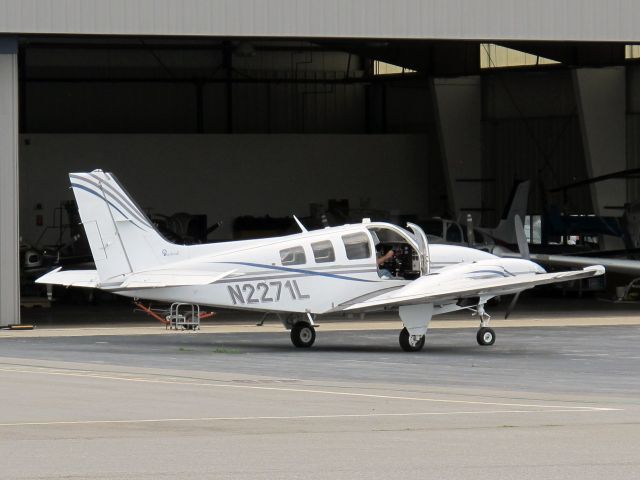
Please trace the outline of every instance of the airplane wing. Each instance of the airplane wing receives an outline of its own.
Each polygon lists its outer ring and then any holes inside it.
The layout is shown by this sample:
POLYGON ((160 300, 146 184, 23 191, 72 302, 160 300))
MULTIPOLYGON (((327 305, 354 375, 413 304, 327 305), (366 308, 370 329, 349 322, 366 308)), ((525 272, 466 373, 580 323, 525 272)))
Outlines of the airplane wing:
MULTIPOLYGON (((121 284, 116 287, 120 289, 132 289, 200 285, 210 284, 234 273, 235 270, 224 272, 206 272, 194 270, 185 270, 167 269, 146 272, 134 273, 127 276, 121 284)), ((97 270, 69 270, 61 271, 61 266, 37 279, 35 283, 62 285, 68 287, 76 287, 99 288, 100 284, 97 270)))
POLYGON ((520 217, 514 218, 514 230, 516 238, 518 242, 519 253, 507 251, 497 253, 500 257, 507 258, 527 258, 544 266, 573 268, 590 266, 596 263, 606 268, 608 272, 612 272, 638 276, 640 276, 640 261, 636 260, 590 256, 558 255, 529 253, 529 251, 520 217))
POLYGON ((571 255, 560 255, 530 254, 531 260, 544 265, 556 267, 579 267, 591 265, 596 262, 606 268, 608 272, 612 272, 640 276, 640 261, 636 260, 611 258, 575 256, 571 255))
POLYGON ((567 281, 598 276, 604 273, 604 267, 596 265, 587 267, 582 270, 539 274, 527 274, 509 277, 475 279, 469 278, 462 278, 458 280, 453 280, 449 277, 444 281, 439 281, 436 275, 424 276, 399 289, 345 307, 344 310, 360 310, 379 307, 434 303, 450 303, 464 298, 513 294, 540 285, 567 281))
POLYGON ((61 285, 67 287, 75 286, 76 287, 95 288, 98 286, 99 280, 97 270, 69 270, 61 271, 62 266, 38 278, 34 283, 61 285))

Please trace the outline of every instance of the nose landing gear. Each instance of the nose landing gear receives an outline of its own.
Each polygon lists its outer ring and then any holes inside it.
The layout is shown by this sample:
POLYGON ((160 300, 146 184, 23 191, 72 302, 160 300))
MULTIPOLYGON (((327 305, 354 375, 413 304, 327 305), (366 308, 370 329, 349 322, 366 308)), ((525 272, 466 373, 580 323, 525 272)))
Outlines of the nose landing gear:
POLYGON ((476 338, 479 345, 484 346, 489 346, 494 344, 496 337, 495 332, 492 328, 486 327, 482 327, 478 330, 476 338))
POLYGON ((480 318, 480 327, 477 333, 476 338, 478 344, 482 346, 489 346, 494 344, 496 339, 496 335, 494 330, 488 326, 491 318, 489 314, 487 314, 484 308, 484 304, 479 304, 476 311, 475 315, 478 315, 480 318))

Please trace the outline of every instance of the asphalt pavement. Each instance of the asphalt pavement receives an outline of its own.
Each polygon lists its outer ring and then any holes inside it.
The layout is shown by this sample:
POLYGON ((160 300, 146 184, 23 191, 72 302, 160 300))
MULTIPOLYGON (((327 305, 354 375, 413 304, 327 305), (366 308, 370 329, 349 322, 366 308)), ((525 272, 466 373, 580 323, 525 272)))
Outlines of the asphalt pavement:
POLYGON ((397 330, 362 321, 353 329, 319 328, 316 344, 310 349, 294 349, 285 331, 215 332, 169 332, 129 335, 125 324, 111 334, 92 335, 89 328, 83 334, 30 336, 27 332, 0 338, 0 449, 3 453, 2 479, 238 478, 243 479, 301 478, 575 479, 640 479, 640 325, 564 326, 560 316, 556 326, 497 328, 497 343, 490 348, 476 345, 474 328, 433 328, 423 352, 408 354, 398 349, 397 330))

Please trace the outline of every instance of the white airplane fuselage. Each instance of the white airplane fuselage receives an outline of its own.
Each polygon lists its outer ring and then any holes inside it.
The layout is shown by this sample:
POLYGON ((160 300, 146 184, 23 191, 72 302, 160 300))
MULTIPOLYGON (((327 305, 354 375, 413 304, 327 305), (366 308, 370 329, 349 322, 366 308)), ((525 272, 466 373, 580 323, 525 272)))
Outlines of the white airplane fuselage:
MULTIPOLYGON (((192 246, 181 246, 162 254, 173 256, 173 261, 166 267, 214 274, 221 271, 232 272, 214 283, 202 285, 131 289, 122 289, 116 285, 100 288, 130 297, 159 301, 172 301, 227 308, 278 312, 325 313, 355 298, 364 298, 408 285, 412 281, 400 278, 382 279, 379 274, 370 228, 384 228, 399 231, 398 227, 383 222, 335 227, 275 238, 192 246), (348 258, 342 236, 357 234, 367 235, 370 257, 354 260, 348 258), (311 245, 319 242, 331 242, 335 256, 333 261, 316 262, 311 245), (295 248, 303 248, 305 261, 294 265, 283 265, 280 252, 295 248)), ((488 253, 465 247, 446 245, 429 245, 430 275, 437 275, 440 283, 448 276, 455 280, 464 277, 478 278, 478 275, 501 277, 541 272, 541 267, 529 261, 518 259, 502 259, 488 253)))

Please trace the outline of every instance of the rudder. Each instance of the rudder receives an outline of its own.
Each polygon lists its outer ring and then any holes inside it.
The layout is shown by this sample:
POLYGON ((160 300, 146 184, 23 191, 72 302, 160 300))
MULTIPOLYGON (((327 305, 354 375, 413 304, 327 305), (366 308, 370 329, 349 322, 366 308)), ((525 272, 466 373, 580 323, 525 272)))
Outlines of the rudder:
POLYGON ((113 174, 97 170, 87 173, 70 173, 69 175, 81 218, 101 283, 116 282, 129 273, 143 271, 169 262, 168 256, 179 254, 180 247, 166 241, 157 231, 149 219, 126 192, 113 174))

